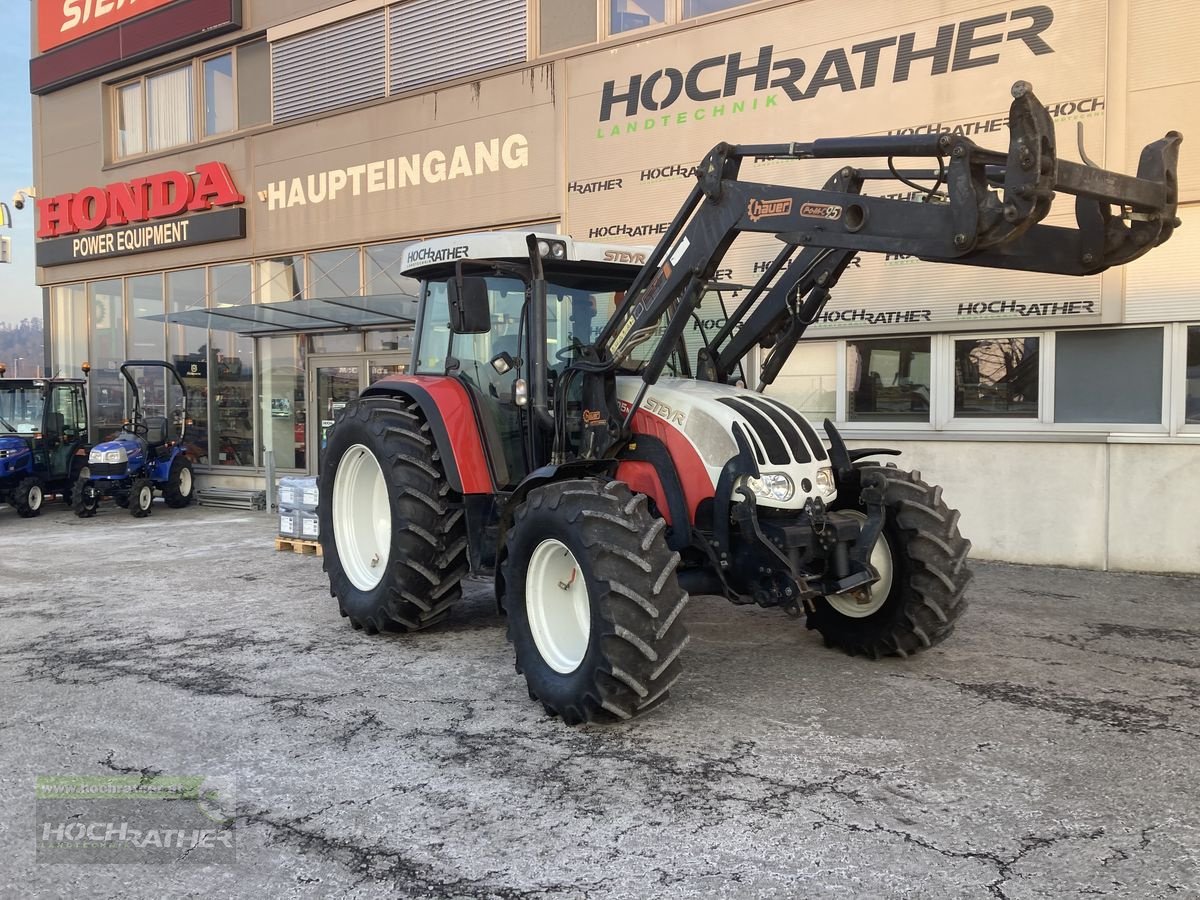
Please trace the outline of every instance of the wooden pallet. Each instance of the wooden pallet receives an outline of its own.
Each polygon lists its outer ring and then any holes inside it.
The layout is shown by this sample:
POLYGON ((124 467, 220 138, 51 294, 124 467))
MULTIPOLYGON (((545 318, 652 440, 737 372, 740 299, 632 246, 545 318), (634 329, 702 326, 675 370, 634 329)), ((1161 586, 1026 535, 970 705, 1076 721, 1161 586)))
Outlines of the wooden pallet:
POLYGON ((297 539, 279 536, 275 538, 275 548, 277 551, 282 550, 291 550, 296 553, 310 555, 323 556, 321 546, 317 541, 297 539))

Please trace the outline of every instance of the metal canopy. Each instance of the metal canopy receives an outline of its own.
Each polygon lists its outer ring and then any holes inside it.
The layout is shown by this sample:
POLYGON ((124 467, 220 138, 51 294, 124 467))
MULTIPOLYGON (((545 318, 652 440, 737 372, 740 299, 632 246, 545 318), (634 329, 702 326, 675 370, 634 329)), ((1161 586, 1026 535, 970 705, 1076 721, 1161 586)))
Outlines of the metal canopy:
POLYGON ((142 317, 146 320, 236 333, 247 336, 261 336, 305 332, 355 329, 412 324, 416 319, 417 299, 407 294, 375 294, 371 295, 312 299, 192 310, 142 317))

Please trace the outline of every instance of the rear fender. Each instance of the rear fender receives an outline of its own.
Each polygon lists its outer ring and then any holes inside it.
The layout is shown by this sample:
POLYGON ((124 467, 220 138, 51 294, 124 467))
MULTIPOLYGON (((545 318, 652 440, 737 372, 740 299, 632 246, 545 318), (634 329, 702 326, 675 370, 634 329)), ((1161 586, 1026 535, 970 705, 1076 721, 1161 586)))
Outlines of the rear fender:
POLYGON ((372 384, 361 397, 402 397, 417 403, 428 423, 451 489, 463 495, 495 493, 495 487, 470 399, 465 388, 450 376, 393 375, 372 384))

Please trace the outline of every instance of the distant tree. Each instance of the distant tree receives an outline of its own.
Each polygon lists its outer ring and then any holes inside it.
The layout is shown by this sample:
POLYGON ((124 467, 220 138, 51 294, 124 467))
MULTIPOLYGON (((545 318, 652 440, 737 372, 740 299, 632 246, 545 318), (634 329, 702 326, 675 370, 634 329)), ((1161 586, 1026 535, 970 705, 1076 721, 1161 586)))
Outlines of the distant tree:
POLYGON ((26 318, 15 324, 0 321, 0 361, 6 365, 10 376, 18 374, 15 362, 20 359, 20 374, 24 376, 36 374, 44 362, 44 339, 42 319, 36 317, 26 318))

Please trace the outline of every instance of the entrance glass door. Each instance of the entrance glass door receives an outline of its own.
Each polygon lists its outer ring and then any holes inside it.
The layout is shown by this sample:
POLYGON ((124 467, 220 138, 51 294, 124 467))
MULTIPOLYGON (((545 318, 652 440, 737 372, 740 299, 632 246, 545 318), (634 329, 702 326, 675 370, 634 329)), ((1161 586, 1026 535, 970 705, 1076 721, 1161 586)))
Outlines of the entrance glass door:
POLYGON ((317 426, 314 436, 316 443, 316 456, 318 467, 325 447, 328 433, 341 410, 361 392, 363 367, 359 359, 323 360, 314 367, 315 389, 312 394, 315 398, 316 406, 314 419, 317 426))
POLYGON ((371 384, 389 375, 408 372, 409 353, 389 354, 359 354, 351 356, 332 356, 310 357, 310 395, 315 405, 307 419, 315 424, 312 434, 313 445, 310 449, 310 459, 317 460, 314 472, 318 472, 329 431, 341 410, 371 384))

